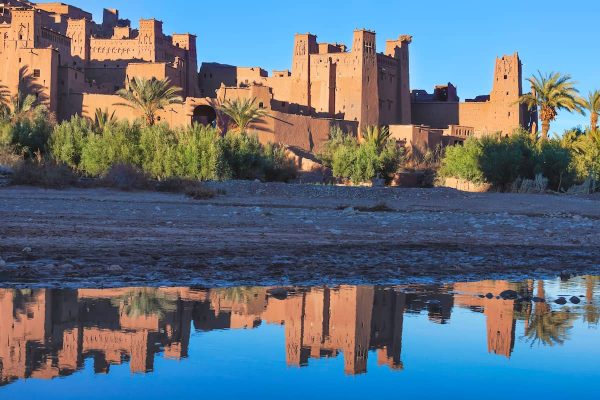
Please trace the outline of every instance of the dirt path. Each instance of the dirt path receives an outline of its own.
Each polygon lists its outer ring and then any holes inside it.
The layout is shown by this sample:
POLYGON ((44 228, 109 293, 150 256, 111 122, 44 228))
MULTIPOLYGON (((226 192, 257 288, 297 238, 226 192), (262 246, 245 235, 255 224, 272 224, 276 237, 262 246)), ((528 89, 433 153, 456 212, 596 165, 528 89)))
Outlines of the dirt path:
POLYGON ((598 273, 600 269, 600 199, 545 195, 469 194, 447 189, 377 189, 228 182, 211 185, 224 189, 227 194, 210 201, 195 201, 179 195, 119 192, 99 189, 52 191, 30 188, 0 188, 0 286, 40 286, 44 287, 146 285, 313 285, 341 283, 404 283, 416 281, 547 276, 566 271, 573 273, 598 273), (375 205, 383 202, 393 212, 359 212, 355 208, 375 205))

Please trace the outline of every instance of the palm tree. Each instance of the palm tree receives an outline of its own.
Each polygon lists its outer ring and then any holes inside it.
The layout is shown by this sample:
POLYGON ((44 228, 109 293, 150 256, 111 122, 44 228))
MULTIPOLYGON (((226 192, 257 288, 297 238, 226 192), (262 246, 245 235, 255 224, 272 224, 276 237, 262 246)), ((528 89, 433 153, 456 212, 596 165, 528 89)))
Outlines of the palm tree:
POLYGON ((10 114, 9 104, 10 100, 10 92, 9 92, 7 87, 1 84, 0 85, 0 120, 5 120, 9 118, 10 114))
POLYGON ((252 122, 258 121, 263 117, 268 115, 267 111, 255 105, 256 99, 236 99, 234 100, 225 100, 219 107, 219 111, 228 116, 238 132, 239 133, 244 133, 252 122))
POLYGON ((99 132, 103 131, 106 126, 114 124, 116 122, 115 111, 109 114, 108 108, 103 110, 101 108, 97 108, 95 112, 94 122, 94 126, 95 130, 99 132))
POLYGON ((600 90, 596 90, 589 93, 588 98, 584 100, 584 107, 590 114, 590 130, 594 131, 598 130, 598 118, 600 114, 600 90))
MULTIPOLYGON (((539 302, 535 304, 535 310, 526 323, 525 336, 526 340, 531 342, 532 346, 537 343, 549 346, 557 344, 562 345, 568 337, 569 332, 573 325, 574 320, 577 318, 575 314, 567 311, 552 311, 547 302, 539 302)), ((537 297, 544 299, 545 297, 544 282, 539 280, 538 284, 537 297)))
POLYGON ((574 86, 575 84, 569 75, 562 75, 559 73, 551 73, 547 75, 538 72, 538 76, 533 76, 528 79, 532 87, 532 92, 521 96, 518 103, 527 105, 531 110, 535 109, 539 109, 542 122, 542 140, 548 140, 548 133, 550 129, 550 123, 555 120, 559 110, 565 110, 571 112, 578 112, 583 114, 584 100, 579 96, 579 92, 574 86))
POLYGON ((11 103, 11 108, 10 119, 13 121, 17 121, 32 114, 37 111, 41 110, 43 106, 37 104, 37 98, 33 95, 25 93, 19 90, 16 95, 13 96, 10 101, 11 103))
POLYGON ((177 94, 183 90, 178 87, 172 86, 169 78, 158 80, 153 78, 149 79, 138 77, 134 77, 129 83, 129 88, 119 90, 116 94, 127 102, 116 104, 136 109, 142 113, 148 125, 151 126, 155 124, 157 112, 172 104, 183 104, 183 98, 177 94))
POLYGON ((363 129, 362 134, 362 139, 366 142, 370 142, 374 143, 378 150, 381 152, 388 142, 391 136, 391 134, 388 127, 368 126, 363 129))
POLYGON ((165 314, 176 310, 176 303, 177 299, 164 293, 160 289, 152 288, 142 288, 140 289, 133 289, 122 296, 116 298, 110 301, 112 304, 119 307, 124 314, 131 318, 154 316, 160 318, 164 318, 165 314))

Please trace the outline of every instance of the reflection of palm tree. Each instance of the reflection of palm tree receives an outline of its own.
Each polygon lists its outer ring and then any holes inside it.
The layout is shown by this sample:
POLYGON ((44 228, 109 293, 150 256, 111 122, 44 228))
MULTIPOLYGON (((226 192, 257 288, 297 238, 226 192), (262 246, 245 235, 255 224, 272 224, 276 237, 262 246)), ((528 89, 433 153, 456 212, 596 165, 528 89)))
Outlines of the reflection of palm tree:
POLYGON ((600 311, 594 303, 594 289, 598 279, 597 277, 589 276, 585 276, 586 284, 586 304, 584 307, 585 312, 584 315, 584 321, 591 325, 598 325, 600 321, 600 311))
POLYGON ((248 304, 264 292, 264 288, 252 287, 236 287, 234 288, 227 288, 217 289, 216 292, 218 296, 224 299, 236 304, 248 304))
POLYGON ((124 295, 117 298, 112 301, 113 305, 121 307, 123 313, 132 318, 143 316, 156 316, 160 318, 164 317, 166 312, 171 312, 176 310, 176 299, 165 294, 160 289, 152 288, 143 288, 141 289, 135 289, 130 291, 124 295))
MULTIPOLYGON (((557 344, 562 345, 568 337, 569 330, 572 328, 576 316, 568 311, 552 311, 547 302, 536 302, 534 313, 529 320, 525 330, 525 336, 527 340, 531 342, 532 346, 536 343, 551 346, 557 344)), ((545 298, 544 282, 539 280, 538 285, 537 297, 545 298)))

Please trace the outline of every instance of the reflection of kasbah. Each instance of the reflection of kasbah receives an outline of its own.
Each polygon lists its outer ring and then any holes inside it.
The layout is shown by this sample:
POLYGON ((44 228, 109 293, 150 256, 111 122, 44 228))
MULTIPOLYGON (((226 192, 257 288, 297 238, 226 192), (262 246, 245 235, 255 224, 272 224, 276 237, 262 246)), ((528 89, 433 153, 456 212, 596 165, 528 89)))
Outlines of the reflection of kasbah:
MULTIPOLYGON (((292 292, 283 297, 272 294, 268 288, 239 288, 208 290, 198 290, 183 288, 160 289, 140 288, 63 290, 0 290, 0 381, 5 383, 22 378, 51 378, 70 374, 82 367, 84 358, 94 357, 94 368, 97 373, 107 373, 110 366, 129 361, 131 372, 138 373, 152 371, 155 354, 164 350, 165 357, 177 359, 187 357, 191 323, 198 330, 257 328, 262 322, 284 326, 286 342, 285 355, 289 366, 306 366, 311 358, 336 357, 342 352, 346 374, 366 373, 368 352, 376 350, 378 364, 395 369, 403 369, 401 358, 404 311, 427 312, 432 323, 445 323, 450 319, 453 305, 485 313, 489 352, 510 357, 514 344, 516 319, 523 319, 534 340, 540 340, 545 344, 559 343, 565 339, 570 320, 564 320, 565 312, 551 312, 548 304, 538 303, 533 311, 529 303, 521 305, 512 300, 480 298, 480 294, 501 292, 510 289, 530 297, 533 292, 534 283, 510 284, 500 280, 442 286, 382 288, 367 286, 343 286, 335 289, 317 288, 292 292)), ((594 279, 589 277, 586 282, 588 291, 586 314, 598 314, 592 301, 594 279)), ((536 294, 544 296, 543 282, 539 282, 536 294)))
POLYGON ((298 34, 294 37, 291 70, 273 72, 270 77, 261 67, 239 67, 214 63, 203 63, 198 75, 196 36, 189 33, 165 35, 161 21, 154 19, 140 19, 138 29, 132 28, 130 20, 120 19, 118 10, 105 9, 102 23, 93 22, 91 14, 76 7, 61 3, 36 4, 28 1, 4 0, 0 6, 0 81, 14 96, 19 86, 19 71, 26 70, 38 88, 29 90, 62 121, 76 114, 92 117, 97 109, 112 109, 117 118, 131 120, 140 116, 133 110, 122 105, 122 100, 114 94, 134 77, 168 79, 180 89, 185 103, 171 105, 159 113, 158 120, 173 126, 214 123, 217 117, 215 105, 224 100, 255 99, 257 105, 269 111, 269 115, 251 126, 262 141, 279 142, 317 152, 327 138, 332 126, 337 125, 356 134, 359 129, 371 125, 388 125, 393 137, 419 149, 461 142, 475 134, 511 133, 518 127, 531 128, 538 119, 515 101, 522 93, 521 62, 517 54, 497 58, 495 65, 491 94, 461 102, 452 83, 436 86, 433 93, 410 89, 409 48, 413 38, 406 34, 386 42, 384 51, 377 53, 375 32, 362 29, 354 31, 351 46, 318 42, 314 34, 298 34))

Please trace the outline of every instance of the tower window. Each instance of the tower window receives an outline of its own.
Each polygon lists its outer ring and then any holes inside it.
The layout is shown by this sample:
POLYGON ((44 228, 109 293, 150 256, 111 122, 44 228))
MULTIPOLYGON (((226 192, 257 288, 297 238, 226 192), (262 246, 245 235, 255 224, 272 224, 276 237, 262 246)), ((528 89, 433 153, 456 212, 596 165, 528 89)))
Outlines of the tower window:
POLYGON ((33 74, 33 75, 35 78, 39 78, 41 75, 41 71, 38 69, 34 69, 33 74))
POLYGON ((504 79, 507 80, 508 78, 508 76, 506 75, 504 75, 504 79))

